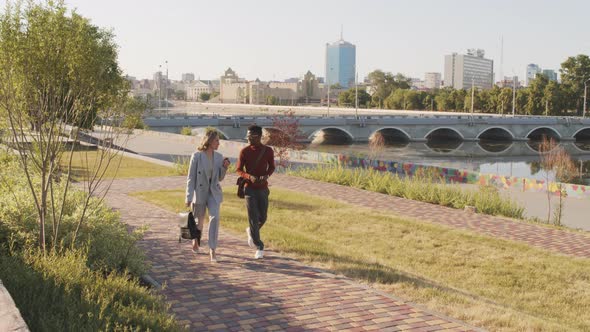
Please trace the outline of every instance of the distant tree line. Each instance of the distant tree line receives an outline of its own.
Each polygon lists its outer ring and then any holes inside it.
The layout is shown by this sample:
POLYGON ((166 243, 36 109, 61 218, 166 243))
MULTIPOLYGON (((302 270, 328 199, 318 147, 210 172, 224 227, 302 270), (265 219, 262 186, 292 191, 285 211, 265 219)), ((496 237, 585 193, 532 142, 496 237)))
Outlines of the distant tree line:
MULTIPOLYGON (((551 81, 544 75, 538 74, 530 83, 528 87, 518 88, 513 99, 513 89, 509 87, 500 88, 494 85, 493 89, 484 90, 475 88, 473 100, 474 112, 502 114, 511 114, 514 98, 515 113, 522 115, 582 115, 584 91, 584 81, 590 78, 590 57, 583 54, 573 57, 569 57, 560 65, 561 82, 551 81)), ((431 91, 423 91, 411 90, 411 82, 409 78, 399 73, 395 75, 379 70, 375 70, 368 75, 368 80, 372 90, 372 96, 363 88, 358 89, 359 108, 378 108, 408 110, 427 110, 468 112, 471 108, 472 91, 448 87, 431 91)), ((354 107, 356 95, 354 87, 340 94, 339 99, 339 105, 344 106, 354 107)))

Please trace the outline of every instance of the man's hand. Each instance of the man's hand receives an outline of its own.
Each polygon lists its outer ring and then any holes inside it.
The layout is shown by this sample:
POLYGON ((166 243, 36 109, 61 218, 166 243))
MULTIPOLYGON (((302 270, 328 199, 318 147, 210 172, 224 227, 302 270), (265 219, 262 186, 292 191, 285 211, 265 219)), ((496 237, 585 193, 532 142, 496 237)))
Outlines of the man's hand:
POLYGON ((191 202, 186 202, 185 205, 186 203, 186 207, 190 207, 191 206, 191 202))
POLYGON ((230 160, 228 158, 224 158, 223 162, 223 166, 226 170, 228 168, 230 164, 230 160))

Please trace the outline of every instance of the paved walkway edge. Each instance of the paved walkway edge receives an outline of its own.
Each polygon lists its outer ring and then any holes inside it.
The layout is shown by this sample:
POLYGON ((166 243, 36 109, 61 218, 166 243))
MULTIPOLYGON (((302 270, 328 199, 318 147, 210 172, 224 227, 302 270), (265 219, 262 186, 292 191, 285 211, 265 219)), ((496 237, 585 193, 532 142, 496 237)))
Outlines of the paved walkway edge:
POLYGON ((22 317, 19 310, 16 306, 11 296, 0 279, 0 331, 28 332, 29 331, 28 327, 22 317))

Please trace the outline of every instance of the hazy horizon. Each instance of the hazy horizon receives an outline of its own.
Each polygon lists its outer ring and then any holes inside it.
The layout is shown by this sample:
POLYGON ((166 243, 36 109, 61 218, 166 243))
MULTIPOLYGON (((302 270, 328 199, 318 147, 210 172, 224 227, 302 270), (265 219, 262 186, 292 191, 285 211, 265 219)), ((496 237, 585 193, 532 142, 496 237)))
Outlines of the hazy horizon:
POLYGON ((514 2, 503 0, 491 2, 480 0, 415 1, 408 3, 401 1, 371 0, 361 4, 350 1, 321 1, 302 0, 295 2, 261 0, 252 2, 230 1, 207 2, 182 0, 165 3, 153 1, 114 1, 66 0, 69 9, 74 9, 100 27, 113 29, 119 49, 119 61, 124 73, 139 79, 152 77, 161 65, 164 72, 167 59, 170 79, 179 80, 182 73, 194 73, 197 79, 218 79, 229 66, 245 79, 278 80, 301 76, 309 70, 317 76, 324 77, 325 45, 339 39, 342 25, 344 39, 356 45, 360 80, 375 68, 424 79, 424 72, 439 72, 444 75, 444 54, 465 53, 468 48, 485 49, 486 57, 494 60, 494 70, 498 81, 501 70, 505 76, 517 75, 523 80, 527 64, 534 63, 545 69, 558 70, 562 62, 569 56, 590 53, 590 37, 583 31, 584 13, 590 12, 590 2, 578 0, 567 0, 556 3, 548 0, 536 1, 526 0, 514 2), (500 68, 501 35, 504 40, 503 69, 500 68))

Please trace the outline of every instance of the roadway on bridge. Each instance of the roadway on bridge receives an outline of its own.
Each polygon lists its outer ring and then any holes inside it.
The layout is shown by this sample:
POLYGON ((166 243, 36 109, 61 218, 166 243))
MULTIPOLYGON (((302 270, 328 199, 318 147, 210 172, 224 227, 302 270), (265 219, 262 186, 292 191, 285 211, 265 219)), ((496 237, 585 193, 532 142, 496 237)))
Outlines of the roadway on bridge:
MULTIPOLYGON (((365 109, 359 108, 358 111, 353 108, 334 107, 318 106, 292 106, 286 105, 282 106, 264 105, 236 104, 204 103, 196 102, 173 101, 174 106, 169 108, 163 108, 153 111, 154 114, 162 114, 177 115, 181 114, 192 115, 202 114, 203 115, 223 115, 227 116, 234 115, 250 116, 261 115, 259 116, 270 115, 283 114, 287 111, 292 111, 299 116, 346 115, 350 116, 361 115, 378 115, 421 114, 454 115, 467 115, 470 113, 452 112, 437 112, 423 111, 401 110, 375 109, 365 109)), ((487 113, 485 114, 474 113, 474 115, 492 115, 487 113)))

